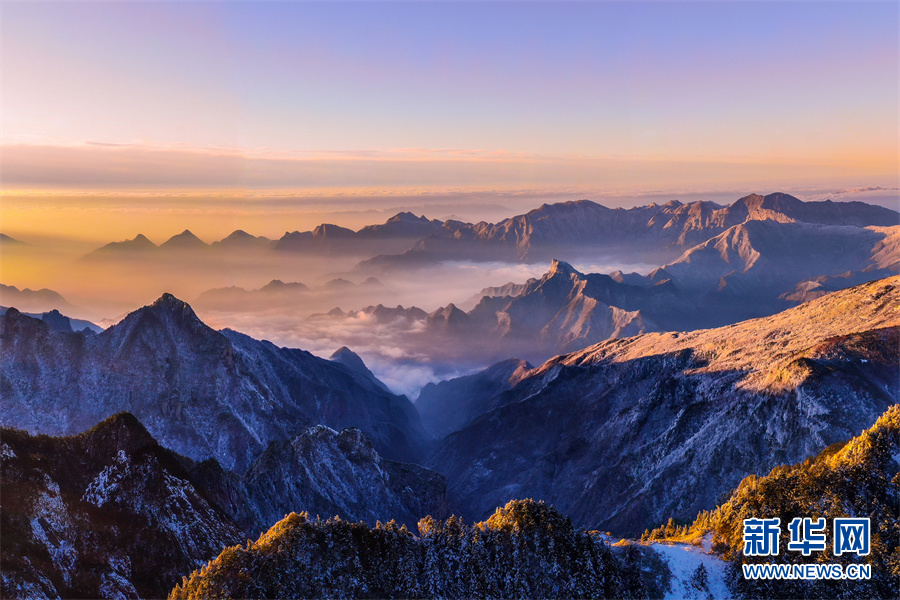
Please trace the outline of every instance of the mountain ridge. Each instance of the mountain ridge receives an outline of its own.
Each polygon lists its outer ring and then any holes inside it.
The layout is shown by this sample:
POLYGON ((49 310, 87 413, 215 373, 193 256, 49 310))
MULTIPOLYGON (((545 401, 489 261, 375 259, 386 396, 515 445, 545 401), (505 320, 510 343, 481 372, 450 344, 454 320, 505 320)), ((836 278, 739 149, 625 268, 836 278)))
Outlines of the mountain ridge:
POLYGON ((214 557, 223 548, 264 532, 287 512, 299 510, 371 521, 396 517, 412 524, 426 514, 443 515, 444 477, 427 469, 382 459, 362 432, 350 428, 339 433, 321 425, 308 429, 285 443, 273 443, 242 476, 222 469, 214 459, 198 463, 161 446, 133 414, 119 413, 76 435, 60 438, 33 436, 19 430, 3 429, 0 443, 3 543, 0 549, 5 570, 0 589, 5 598, 29 595, 76 597, 161 597, 183 576, 214 557))
POLYGON ((628 247, 631 260, 637 257, 646 262, 660 264, 674 259, 685 250, 747 220, 775 220, 783 223, 806 222, 826 225, 847 224, 859 227, 872 226, 892 226, 900 223, 900 213, 882 207, 854 202, 849 208, 834 202, 804 202, 787 194, 779 192, 764 196, 750 194, 725 207, 711 202, 653 204, 639 207, 610 209, 589 199, 544 205, 527 213, 508 218, 495 224, 446 221, 439 232, 425 238, 403 253, 391 256, 383 255, 359 263, 357 268, 363 270, 421 266, 445 260, 503 260, 513 262, 539 262, 560 254, 571 260, 578 256, 616 255, 628 247))
POLYGON ((321 423, 341 429, 356 426, 369 433, 378 449, 389 458, 411 460, 423 451, 428 439, 411 404, 345 367, 300 350, 277 347, 230 330, 216 331, 201 322, 189 305, 167 293, 152 304, 132 312, 118 324, 89 337, 55 331, 11 308, 0 320, 0 391, 3 424, 51 434, 72 434, 109 415, 126 410, 134 413, 163 444, 198 461, 214 456, 228 468, 242 469, 272 441, 282 440, 307 427, 321 423))
POLYGON ((530 371, 511 389, 478 401, 483 408, 469 423, 443 439, 425 464, 447 475, 449 501, 467 516, 478 518, 493 506, 512 497, 536 497, 554 503, 581 524, 632 535, 668 516, 686 520, 707 507, 748 473, 768 470, 774 463, 802 459, 872 423, 900 394, 896 348, 900 341, 900 277, 892 277, 831 294, 779 314, 716 329, 689 332, 653 333, 608 341, 551 360, 530 371))

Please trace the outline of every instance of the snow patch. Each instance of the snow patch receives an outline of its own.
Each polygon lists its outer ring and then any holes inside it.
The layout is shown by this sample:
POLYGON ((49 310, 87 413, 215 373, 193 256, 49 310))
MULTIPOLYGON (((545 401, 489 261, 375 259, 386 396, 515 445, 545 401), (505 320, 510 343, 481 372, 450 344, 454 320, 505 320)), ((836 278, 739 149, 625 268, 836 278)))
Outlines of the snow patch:
POLYGON ((706 553, 703 548, 691 545, 654 543, 650 546, 667 564, 672 575, 668 592, 665 596, 666 600, 688 599, 708 599, 723 600, 732 597, 725 581, 726 563, 718 556, 706 553), (705 577, 699 574, 705 570, 705 577))
POLYGON ((7 443, 0 442, 0 457, 9 459, 11 458, 15 458, 16 456, 14 452, 11 447, 6 444, 7 443))
MULTIPOLYGON (((99 507, 103 506, 107 502, 119 491, 120 484, 125 475, 124 471, 121 467, 122 462, 117 460, 117 464, 107 466, 100 473, 87 487, 83 496, 82 500, 99 507)), ((120 449, 120 455, 125 454, 120 449)))
POLYGON ((42 492, 35 500, 33 507, 34 512, 30 522, 34 538, 45 546, 54 564, 63 576, 64 581, 67 585, 71 583, 71 573, 74 569, 77 558, 77 552, 71 540, 72 526, 65 506, 59 494, 59 484, 45 476, 46 491, 42 492))
POLYGON ((139 597, 139 594, 130 581, 117 572, 103 574, 100 585, 100 593, 103 598, 122 600, 139 597))

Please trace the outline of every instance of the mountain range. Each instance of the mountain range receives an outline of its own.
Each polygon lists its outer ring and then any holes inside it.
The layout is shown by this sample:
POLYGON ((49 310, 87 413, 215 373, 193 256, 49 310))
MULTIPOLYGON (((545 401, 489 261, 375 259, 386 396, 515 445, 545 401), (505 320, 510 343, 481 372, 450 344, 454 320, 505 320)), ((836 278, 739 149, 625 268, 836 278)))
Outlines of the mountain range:
POLYGON ((372 255, 381 252, 398 252, 407 248, 417 241, 440 231, 443 222, 416 216, 408 212, 402 212, 395 215, 382 224, 366 226, 357 231, 331 224, 320 224, 310 231, 292 231, 275 240, 261 236, 254 236, 242 230, 237 230, 222 239, 208 244, 187 229, 157 246, 142 233, 129 240, 108 243, 85 256, 83 260, 89 261, 136 255, 161 256, 176 251, 187 253, 198 251, 209 252, 242 252, 265 251, 312 254, 329 254, 372 255))
POLYGON ((525 214, 512 217, 495 224, 448 221, 441 226, 441 231, 419 241, 416 245, 400 254, 378 256, 359 264, 360 269, 383 269, 419 267, 447 260, 490 260, 540 262, 561 255, 568 259, 624 256, 627 260, 661 264, 676 258, 686 250, 745 222, 770 220, 782 223, 805 223, 859 227, 898 225, 900 214, 892 210, 859 202, 805 202, 782 192, 764 196, 750 194, 726 206, 711 202, 694 202, 687 204, 674 200, 663 205, 655 204, 627 209, 612 209, 588 200, 546 204, 525 214))
POLYGON ((746 474, 766 472, 774 464, 797 461, 870 425, 900 395, 897 350, 900 338, 900 277, 892 277, 831 294, 770 317, 751 320, 720 328, 681 333, 652 333, 604 342, 571 354, 561 355, 522 375, 511 389, 467 398, 468 421, 444 438, 425 464, 447 475, 449 504, 469 518, 483 518, 494 506, 511 498, 532 497, 552 502, 581 525, 635 534, 667 517, 685 520, 714 505, 718 495, 736 485, 746 474))
POLYGON ((663 264, 678 258, 684 251, 719 235, 733 227, 749 221, 767 221, 853 227, 890 227, 900 224, 900 214, 893 210, 860 202, 805 202, 779 191, 765 196, 750 194, 726 206, 705 200, 684 204, 677 200, 626 209, 612 209, 588 200, 546 204, 534 210, 494 223, 432 220, 406 212, 398 213, 382 224, 365 226, 357 231, 331 224, 321 224, 309 231, 287 232, 277 240, 254 236, 239 229, 220 241, 208 245, 187 229, 158 246, 141 234, 130 240, 109 243, 86 256, 91 260, 120 255, 157 254, 164 250, 250 251, 258 250, 326 255, 369 255, 357 268, 364 270, 419 267, 449 260, 540 262, 561 256, 570 261, 585 258, 624 256, 632 262, 663 264))
MULTIPOLYGON (((160 597, 174 587, 174 597, 286 595, 438 597, 515 596, 715 597, 740 568, 741 520, 758 513, 870 516, 878 521, 871 558, 880 573, 863 588, 843 582, 781 586, 747 584, 730 590, 746 596, 896 596, 897 407, 900 390, 900 213, 860 203, 805 202, 783 193, 747 196, 728 205, 704 202, 611 209, 586 200, 544 206, 496 224, 430 220, 407 213, 356 231, 328 224, 273 240, 238 231, 209 245, 187 230, 158 246, 143 236, 100 248, 83 260, 143 276, 145 264, 194 279, 182 266, 234 264, 258 286, 214 288, 197 298, 204 306, 244 312, 237 321, 259 331, 253 314, 273 317, 293 335, 308 325, 319 352, 347 343, 327 358, 205 324, 188 304, 167 293, 100 332, 47 307, 26 314, 25 302, 36 297, 65 302, 57 293, 1 287, 0 298, 14 298, 0 318, 0 554, 3 597, 160 597), (542 276, 488 287, 465 302, 388 306, 358 290, 387 290, 373 273, 401 292, 405 283, 454 287, 442 278, 459 261, 550 262, 542 276), (489 368, 423 387, 415 403, 391 391, 350 347, 356 348, 379 374, 416 359, 429 368, 444 360, 460 373, 475 365, 489 368), (313 295, 352 304, 300 321, 296 300, 313 295), (576 268, 619 256, 659 266, 639 273, 576 268), (726 558, 673 559, 672 541, 680 536, 726 558), (652 528, 653 546, 612 542, 608 533, 632 537, 652 528), (340 336, 367 326, 373 341, 358 348, 340 336), (260 257, 278 257, 267 265, 295 269, 278 280, 258 267, 260 257), (348 265, 379 252, 352 272, 329 272, 334 255, 348 265), (368 361, 374 347, 395 362, 368 361), (310 288, 296 280, 330 282, 310 288)), ((191 296, 229 281, 196 280, 191 296)))
POLYGON ((241 471, 273 441, 285 441, 310 426, 321 424, 336 428, 359 427, 372 439, 377 450, 388 458, 411 461, 420 457, 428 441, 413 405, 405 397, 393 395, 371 381, 369 375, 300 350, 281 348, 230 330, 215 331, 199 320, 189 305, 167 294, 151 305, 143 307, 96 336, 62 332, 10 308, 0 319, 0 409, 2 424, 53 435, 72 435, 119 411, 133 412, 161 444, 195 460, 215 458, 227 468, 241 471))
MULTIPOLYGON (((49 325, 52 328, 64 332, 99 333, 103 331, 103 328, 89 321, 70 318, 60 313, 57 309, 48 312, 40 313, 24 313, 26 316, 41 320, 49 325)), ((0 315, 5 314, 8 308, 0 305, 0 315)))
POLYGON ((196 297, 195 304, 199 307, 215 310, 245 312, 293 307, 306 305, 317 306, 324 302, 345 301, 356 298, 362 299, 373 292, 389 293, 378 279, 370 277, 357 284, 339 277, 311 287, 299 282, 285 282, 275 279, 260 288, 248 290, 242 287, 236 286, 208 289, 196 297))
POLYGON ((896 514, 900 508, 896 487, 900 453, 900 405, 892 405, 869 430, 852 439, 840 441, 800 464, 778 466, 764 477, 747 477, 714 512, 702 512, 690 526, 677 527, 673 520, 643 536, 640 545, 623 540, 613 545, 600 533, 579 531, 555 508, 532 500, 511 501, 483 521, 470 526, 453 517, 443 522, 429 517, 420 520, 417 536, 390 523, 374 528, 337 520, 311 520, 307 514, 290 514, 253 543, 227 548, 213 561, 184 579, 172 592, 172 598, 315 597, 323 596, 428 598, 433 597, 583 597, 715 599, 738 598, 896 598, 898 587, 896 514), (827 536, 835 536, 831 519, 853 517, 871 520, 871 549, 862 556, 846 552, 825 562, 817 551, 810 556, 789 549, 789 536, 783 528, 776 556, 744 557, 744 519, 778 515, 782 524, 807 513, 826 517, 827 536), (746 579, 740 569, 743 563, 807 564, 816 568, 868 566, 872 577, 861 579, 746 579))
POLYGON ((651 332, 680 331, 722 326, 747 319, 772 315, 829 292, 900 273, 900 227, 854 227, 765 220, 747 221, 687 250, 681 257, 644 275, 616 271, 609 274, 583 273, 564 261, 553 259, 543 277, 483 289, 479 299, 467 300, 468 312, 453 303, 428 313, 417 307, 370 306, 356 311, 334 310, 312 318, 358 323, 362 315, 371 316, 376 324, 392 324, 398 339, 414 352, 427 352, 433 357, 466 355, 485 364, 514 355, 538 363, 556 354, 577 350, 601 341, 651 332), (443 343, 427 351, 436 337, 443 343))
POLYGON ((37 313, 50 312, 54 310, 62 311, 71 314, 79 309, 71 304, 58 292, 48 289, 33 290, 29 288, 20 289, 14 286, 0 283, 0 306, 13 306, 23 311, 37 313))
POLYGON ((375 522, 397 518, 412 525, 424 514, 444 514, 444 477, 421 467, 384 460, 358 428, 338 432, 319 425, 284 443, 273 443, 242 476, 222 469, 214 459, 198 463, 160 446, 133 415, 121 412, 80 435, 61 438, 33 436, 19 430, 3 429, 0 449, 3 543, 0 549, 3 564, 2 595, 6 597, 163 597, 182 577, 217 555, 224 547, 258 535, 299 506, 311 512, 375 522))

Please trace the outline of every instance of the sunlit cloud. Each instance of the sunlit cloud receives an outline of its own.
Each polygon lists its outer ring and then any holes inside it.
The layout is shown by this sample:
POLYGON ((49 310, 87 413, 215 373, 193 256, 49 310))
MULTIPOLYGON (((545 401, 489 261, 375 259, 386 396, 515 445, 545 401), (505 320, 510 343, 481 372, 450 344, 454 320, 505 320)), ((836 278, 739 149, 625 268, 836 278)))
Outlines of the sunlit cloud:
POLYGON ((824 157, 793 160, 790 156, 693 158, 671 157, 561 156, 481 150, 411 148, 394 150, 333 152, 279 152, 263 150, 248 151, 231 148, 188 148, 179 146, 105 144, 95 143, 66 146, 7 144, 2 147, 0 171, 6 189, 101 189, 182 188, 263 190, 277 188, 303 189, 332 188, 487 186, 516 188, 542 186, 589 185, 645 191, 660 186, 703 186, 764 180, 800 183, 817 179, 834 179, 834 166, 842 166, 842 177, 896 177, 895 170, 888 169, 889 157, 824 157))

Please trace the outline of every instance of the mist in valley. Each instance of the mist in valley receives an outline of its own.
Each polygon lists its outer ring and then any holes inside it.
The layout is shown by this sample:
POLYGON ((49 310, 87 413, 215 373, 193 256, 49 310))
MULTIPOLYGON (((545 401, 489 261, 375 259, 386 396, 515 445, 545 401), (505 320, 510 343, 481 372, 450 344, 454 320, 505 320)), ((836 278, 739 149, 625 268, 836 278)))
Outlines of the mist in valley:
MULTIPOLYGON (((0 296, 0 306, 15 306, 23 311, 42 312, 58 308, 68 316, 109 326, 140 306, 147 305, 167 291, 191 304, 201 319, 215 329, 229 328, 278 345, 303 349, 325 358, 344 345, 354 351, 393 391, 415 397, 424 384, 470 373, 516 354, 531 360, 547 358, 546 352, 535 353, 532 344, 516 345, 470 335, 460 336, 427 325, 425 319, 371 314, 372 307, 419 309, 423 316, 451 304, 470 311, 480 300, 482 289, 539 278, 548 270, 548 263, 524 263, 449 261, 424 269, 369 273, 356 266, 372 256, 363 250, 336 255, 280 252, 265 248, 243 248, 225 251, 210 248, 104 254, 89 242, 59 238, 47 238, 2 249, 3 280, 16 283, 19 290, 52 290, 65 298, 62 307, 56 298, 16 295, 5 288, 0 296)), ((646 274, 654 265, 627 265, 596 260, 576 264, 583 272, 636 271, 646 274)))
MULTIPOLYGON (((84 239, 47 233, 2 240, 0 305, 38 314, 57 308, 70 317, 89 320, 106 327, 168 292, 191 304, 200 318, 216 329, 229 328, 280 346, 303 349, 325 358, 343 346, 358 354, 393 391, 415 397, 422 385, 483 369, 492 363, 514 357, 538 363, 552 356, 612 337, 717 325, 703 322, 715 309, 702 314, 700 298, 720 295, 724 303, 743 275, 731 273, 727 262, 715 267, 736 284, 717 290, 691 290, 695 257, 649 278, 651 271, 676 260, 693 242, 673 242, 676 228, 663 229, 638 243, 615 230, 582 239, 550 236, 522 245, 521 237, 458 243, 455 232, 491 232, 489 222, 471 225, 405 212, 385 216, 386 205, 361 203, 355 217, 301 231, 296 218, 270 219, 264 228, 211 232, 170 228, 182 233, 159 235, 153 220, 134 216, 126 229, 111 228, 84 239), (551 293, 537 285, 553 268, 549 256, 567 262, 556 275, 563 284, 551 293), (587 274, 610 274, 617 270, 618 291, 602 290, 606 283, 586 282, 587 274), (530 281, 535 295, 508 314, 506 306, 530 281), (674 274, 686 296, 655 286, 674 274), (144 222, 152 233, 123 239, 119 231, 140 231, 144 222), (638 263, 636 251, 656 257, 638 263), (631 295, 614 301, 607 293, 631 295), (460 260, 469 252, 476 260, 460 260), (372 220, 361 226, 360 215, 372 220), (621 245, 630 251, 614 253, 621 245), (270 233, 287 229, 280 237, 270 233)), ((815 266, 809 274, 829 274, 830 279, 801 284, 790 298, 797 301, 876 276, 862 273, 876 237, 861 230, 857 243, 860 261, 844 266, 860 273, 839 280, 824 267, 815 266)), ((653 204, 641 209, 683 214, 690 210, 727 212, 733 197, 696 192, 697 204, 653 204)), ((568 211, 580 211, 579 202, 541 206, 533 223, 565 223, 575 227, 584 216, 566 222, 568 211)), ((866 189, 837 192, 836 197, 870 199, 891 190, 866 189)), ((544 198, 512 196, 484 206, 488 214, 503 203, 528 205, 544 198)), ((788 306, 773 291, 764 310, 770 313, 788 306)), ((773 270, 777 262, 758 264, 765 280, 786 275, 773 270)), ((643 221, 623 222, 638 235, 650 235, 643 221)), ((782 250, 765 248, 768 224, 755 234, 763 252, 782 250)), ((879 246, 882 255, 896 245, 895 235, 879 246)), ((449 208, 445 197, 434 199, 431 208, 449 208)), ((458 207, 477 213, 467 195, 458 207)), ((759 316, 752 306, 733 318, 759 316)), ((869 267, 887 267, 891 261, 882 257, 869 267)), ((601 207, 591 209, 603 220, 608 213, 601 207)), ((708 237, 724 229, 721 223, 709 230, 708 237)), ((799 285, 807 275, 786 277, 799 285)), ((816 230, 816 236, 831 236, 827 229, 816 230)), ((186 217, 184 226, 199 223, 186 217)))

